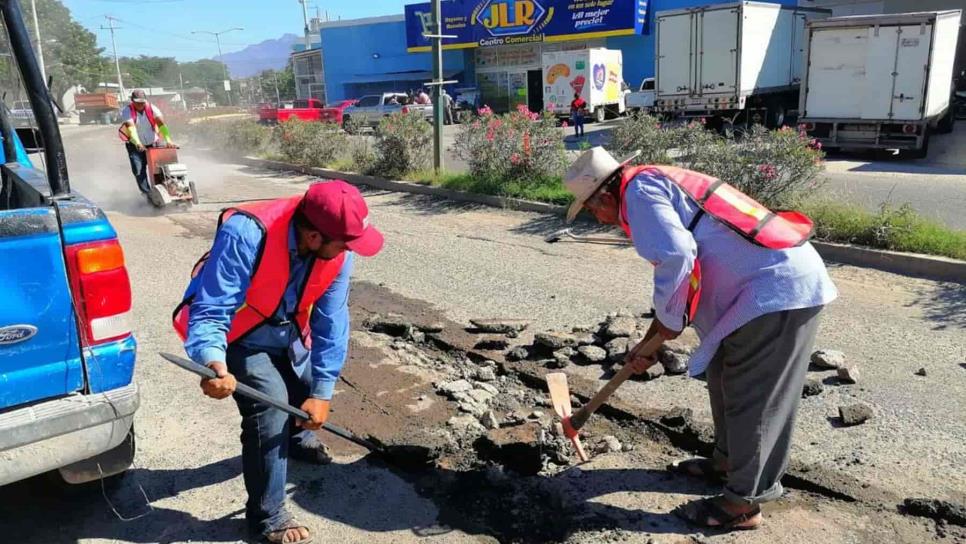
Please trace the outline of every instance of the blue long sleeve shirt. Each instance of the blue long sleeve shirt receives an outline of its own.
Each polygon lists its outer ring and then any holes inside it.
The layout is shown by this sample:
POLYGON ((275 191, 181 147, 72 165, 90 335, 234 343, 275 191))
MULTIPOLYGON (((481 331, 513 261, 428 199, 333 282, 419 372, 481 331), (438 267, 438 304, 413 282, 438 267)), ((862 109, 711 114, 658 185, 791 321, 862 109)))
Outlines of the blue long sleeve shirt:
MULTIPOLYGON (((208 259, 198 277, 189 285, 188 294, 195 295, 189 310, 188 336, 184 347, 190 358, 200 364, 226 360, 227 336, 234 313, 243 303, 252 277, 254 260, 263 237, 262 231, 252 219, 237 213, 223 223, 217 233, 208 259)), ((330 399, 346 358, 350 331, 348 304, 349 284, 355 254, 347 252, 342 268, 333 282, 313 306, 310 321, 312 348, 307 353, 294 323, 282 325, 263 324, 238 341, 240 345, 277 355, 288 354, 296 368, 305 363, 304 358, 308 355, 312 373, 311 397, 326 400, 330 399)), ((277 321, 288 321, 296 311, 298 291, 313 260, 314 255, 298 256, 294 225, 289 232, 290 275, 282 302, 275 316, 277 321)))
POLYGON ((687 229, 699 208, 677 185, 661 176, 643 172, 630 183, 625 194, 626 210, 632 238, 637 253, 655 266, 653 302, 657 318, 672 330, 682 330, 690 276, 696 259, 701 263, 702 295, 693 323, 701 342, 689 361, 689 375, 696 376, 704 372, 723 339, 752 320, 767 313, 826 305, 837 297, 837 292, 819 255, 810 244, 784 250, 773 250, 755 245, 709 215, 702 217, 692 232, 687 229))

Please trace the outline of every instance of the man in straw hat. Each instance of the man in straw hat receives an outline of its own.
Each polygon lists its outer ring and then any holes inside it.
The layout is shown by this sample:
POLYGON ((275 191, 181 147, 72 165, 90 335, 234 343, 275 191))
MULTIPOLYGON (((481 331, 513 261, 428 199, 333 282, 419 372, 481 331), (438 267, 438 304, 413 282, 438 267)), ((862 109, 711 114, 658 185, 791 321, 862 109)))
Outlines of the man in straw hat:
MULTIPOLYGON (((773 213, 727 184, 702 174, 668 166, 629 166, 636 154, 620 162, 599 146, 585 152, 568 171, 563 183, 576 198, 566 217, 571 222, 584 207, 602 224, 620 225, 630 237, 638 254, 655 266, 653 304, 656 313, 649 334, 658 333, 668 340, 677 337, 690 320, 702 341, 689 361, 690 376, 706 375, 716 436, 713 458, 690 459, 670 465, 668 470, 725 484, 722 494, 681 505, 674 512, 695 525, 728 529, 754 529, 762 523, 760 504, 778 499, 784 493, 780 481, 788 462, 792 432, 821 310, 838 295, 821 259, 807 240, 812 225, 807 218, 794 212, 773 213), (688 309, 695 291, 700 292, 700 303, 688 309)), ((646 362, 632 349, 626 363, 645 368, 646 362)))

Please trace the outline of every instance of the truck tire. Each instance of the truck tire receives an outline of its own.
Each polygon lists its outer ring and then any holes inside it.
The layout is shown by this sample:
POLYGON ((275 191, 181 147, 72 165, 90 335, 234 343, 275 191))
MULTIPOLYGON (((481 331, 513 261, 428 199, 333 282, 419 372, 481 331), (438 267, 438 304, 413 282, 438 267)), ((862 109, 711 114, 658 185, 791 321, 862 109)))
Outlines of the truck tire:
POLYGON ((910 150, 907 153, 907 157, 913 159, 923 159, 927 157, 928 153, 930 137, 930 130, 927 124, 924 128, 924 134, 922 147, 918 149, 910 150))
POLYGON ((594 115, 596 123, 603 123, 606 119, 606 109, 601 106, 594 110, 594 115))
POLYGON ((768 115, 766 127, 770 129, 779 129, 786 123, 787 115, 786 109, 779 103, 768 109, 768 115))
POLYGON ((952 132, 954 128, 955 118, 954 105, 951 103, 946 113, 938 122, 936 126, 936 132, 940 134, 947 134, 952 132))
POLYGON ((345 132, 351 134, 353 133, 351 119, 351 115, 343 115, 342 127, 345 132))

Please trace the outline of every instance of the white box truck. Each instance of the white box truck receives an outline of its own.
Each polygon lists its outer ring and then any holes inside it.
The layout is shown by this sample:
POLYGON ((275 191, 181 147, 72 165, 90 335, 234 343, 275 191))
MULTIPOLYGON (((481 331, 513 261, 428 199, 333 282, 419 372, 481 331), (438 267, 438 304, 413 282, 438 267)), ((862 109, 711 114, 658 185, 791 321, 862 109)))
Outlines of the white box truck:
POLYGON ((920 158, 926 156, 931 132, 951 132, 954 119, 951 103, 954 69, 961 15, 959 10, 946 11, 832 18, 810 23, 807 28, 807 64, 800 101, 800 128, 830 148, 898 149, 920 158))
POLYGON ((602 48, 594 48, 581 50, 545 52, 542 58, 544 108, 561 117, 570 116, 570 106, 576 92, 587 102, 587 110, 596 121, 600 122, 609 117, 614 117, 624 113, 625 109, 622 51, 602 48))
POLYGON ((706 117, 710 125, 726 130, 738 125, 763 124, 769 127, 778 127, 795 121, 804 52, 804 34, 807 21, 829 16, 830 10, 795 7, 763 2, 741 2, 659 12, 656 16, 656 84, 655 111, 667 117, 706 117))

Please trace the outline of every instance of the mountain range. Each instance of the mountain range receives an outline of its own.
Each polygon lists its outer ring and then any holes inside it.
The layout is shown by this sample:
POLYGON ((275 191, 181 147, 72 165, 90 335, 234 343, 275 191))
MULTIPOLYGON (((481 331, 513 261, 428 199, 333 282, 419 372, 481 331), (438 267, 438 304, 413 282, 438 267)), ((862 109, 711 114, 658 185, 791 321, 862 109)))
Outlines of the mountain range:
POLYGON ((294 43, 301 38, 297 35, 289 33, 279 38, 267 40, 254 45, 250 45, 239 51, 218 56, 214 59, 223 62, 227 65, 232 77, 237 78, 251 77, 266 69, 283 69, 286 65, 294 43))

